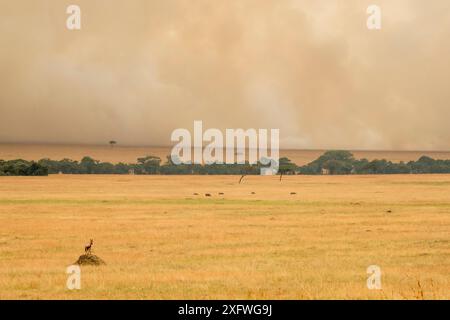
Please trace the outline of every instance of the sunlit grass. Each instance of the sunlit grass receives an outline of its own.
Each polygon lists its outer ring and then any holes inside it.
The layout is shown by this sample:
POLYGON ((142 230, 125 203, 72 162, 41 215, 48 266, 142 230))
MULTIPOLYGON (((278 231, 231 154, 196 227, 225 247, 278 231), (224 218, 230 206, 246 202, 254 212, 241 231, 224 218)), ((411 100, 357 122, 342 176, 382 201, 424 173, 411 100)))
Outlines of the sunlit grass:
POLYGON ((229 299, 448 299, 450 291, 450 221, 449 176, 441 175, 420 176, 286 177, 280 183, 277 177, 247 177, 243 184, 237 184, 239 177, 91 176, 57 176, 43 178, 0 177, 0 299, 194 299, 200 298, 229 299), (95 238, 94 252, 107 262, 105 267, 82 267, 82 291, 69 291, 66 287, 66 267, 74 262, 83 252, 83 246, 91 238, 95 238), (366 286, 366 268, 373 263, 379 265, 383 271, 381 291, 369 291, 366 286), (205 198, 204 193, 212 193, 212 198, 205 198))

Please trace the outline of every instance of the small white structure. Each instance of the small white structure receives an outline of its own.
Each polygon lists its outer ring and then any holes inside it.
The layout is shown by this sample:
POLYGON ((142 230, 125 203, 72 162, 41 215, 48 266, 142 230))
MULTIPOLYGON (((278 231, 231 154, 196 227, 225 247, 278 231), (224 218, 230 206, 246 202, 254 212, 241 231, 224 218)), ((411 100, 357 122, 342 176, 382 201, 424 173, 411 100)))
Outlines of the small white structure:
POLYGON ((131 169, 128 171, 129 175, 135 175, 135 173, 134 169, 131 169))

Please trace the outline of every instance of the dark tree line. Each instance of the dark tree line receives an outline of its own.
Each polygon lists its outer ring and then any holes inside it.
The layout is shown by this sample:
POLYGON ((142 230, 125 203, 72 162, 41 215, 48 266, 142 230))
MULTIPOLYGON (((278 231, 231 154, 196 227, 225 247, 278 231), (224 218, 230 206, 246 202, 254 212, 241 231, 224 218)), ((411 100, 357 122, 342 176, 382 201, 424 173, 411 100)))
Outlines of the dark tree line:
POLYGON ((231 165, 223 164, 212 164, 208 165, 190 164, 183 164, 177 165, 173 163, 169 156, 163 165, 160 157, 149 156, 141 158, 138 158, 136 163, 132 164, 121 163, 113 164, 106 162, 101 162, 85 156, 80 162, 68 159, 64 159, 60 161, 45 159, 39 160, 39 164, 48 168, 48 174, 55 174, 59 173, 68 174, 128 174, 132 173, 138 175, 152 175, 156 174, 169 175, 204 175, 213 174, 220 175, 259 174, 262 165, 236 164, 231 165))
POLYGON ((385 159, 379 160, 374 160, 370 161, 366 159, 356 160, 352 153, 347 151, 327 151, 317 159, 306 165, 298 168, 298 172, 302 174, 316 175, 325 174, 337 175, 360 174, 420 174, 443 173, 450 173, 450 160, 435 160, 427 156, 423 156, 416 161, 394 163, 385 159))
POLYGON ((48 169, 47 167, 33 161, 28 161, 19 159, 15 160, 6 161, 0 160, 0 176, 48 176, 48 169))
MULTIPOLYGON (((156 174, 169 175, 259 175, 261 168, 266 167, 259 163, 253 165, 247 164, 210 164, 206 165, 194 164, 175 165, 169 156, 163 164, 160 158, 152 156, 138 158, 136 163, 120 163, 114 164, 107 162, 102 162, 85 156, 80 162, 69 159, 58 160, 42 159, 37 162, 22 160, 0 161, 0 176, 45 176, 49 174, 123 174, 152 175, 156 174)), ((327 151, 317 159, 306 165, 299 167, 289 159, 284 157, 279 159, 279 176, 289 174, 319 175, 324 174, 337 175, 360 174, 401 174, 450 173, 450 160, 437 160, 424 156, 416 161, 394 163, 385 159, 379 160, 355 159, 352 153, 347 151, 327 151)))

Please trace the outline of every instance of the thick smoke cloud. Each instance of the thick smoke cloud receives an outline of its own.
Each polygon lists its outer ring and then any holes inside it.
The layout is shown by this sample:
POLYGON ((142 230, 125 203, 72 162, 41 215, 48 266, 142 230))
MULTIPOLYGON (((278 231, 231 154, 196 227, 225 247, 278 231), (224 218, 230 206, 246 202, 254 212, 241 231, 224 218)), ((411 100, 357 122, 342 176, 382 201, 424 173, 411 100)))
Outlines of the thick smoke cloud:
POLYGON ((0 0, 0 142, 104 143, 112 139, 131 145, 169 145, 171 131, 179 127, 192 128, 193 120, 203 120, 206 127, 229 128, 281 128, 281 147, 308 148, 388 149, 450 149, 450 61, 450 2, 446 0, 378 0, 383 16, 382 31, 369 31, 366 27, 366 8, 374 1, 358 0, 217 0, 86 0, 68 1, 38 0, 0 0), (69 4, 78 4, 82 10, 82 31, 70 31, 65 28, 66 9, 69 4))

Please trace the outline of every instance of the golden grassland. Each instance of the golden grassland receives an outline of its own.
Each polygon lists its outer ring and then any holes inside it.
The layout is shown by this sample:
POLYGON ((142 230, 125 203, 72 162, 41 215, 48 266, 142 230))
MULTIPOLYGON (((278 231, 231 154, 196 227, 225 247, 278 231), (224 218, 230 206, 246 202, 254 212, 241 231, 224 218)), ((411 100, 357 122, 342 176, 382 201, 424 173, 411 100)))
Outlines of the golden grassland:
MULTIPOLYGON (((80 145, 58 144, 0 144, 0 159, 7 160, 17 159, 34 160, 38 160, 44 158, 49 158, 53 160, 59 160, 66 158, 79 161, 85 156, 90 156, 97 160, 114 163, 122 162, 131 163, 135 163, 137 158, 151 155, 160 157, 164 162, 171 151, 170 147, 120 146, 120 144, 112 147, 106 143, 103 145, 80 145)), ((357 159, 366 158, 369 160, 380 159, 386 159, 395 162, 416 160, 425 155, 429 156, 435 159, 450 159, 450 152, 444 151, 356 151, 351 151, 357 159)), ((325 150, 280 150, 281 156, 286 156, 298 165, 304 165, 318 158, 325 150)))
POLYGON ((239 186, 237 176, 85 176, 56 175, 47 177, 0 177, 0 299, 315 299, 450 299, 450 175, 348 176, 287 176, 280 182, 278 177, 247 176, 239 186), (83 252, 84 244, 94 237, 93 253, 105 260, 108 265, 99 267, 82 267, 82 290, 69 291, 66 287, 66 267, 74 262, 83 252), (366 286, 366 268, 374 264, 382 268, 382 290, 368 290, 366 286))

